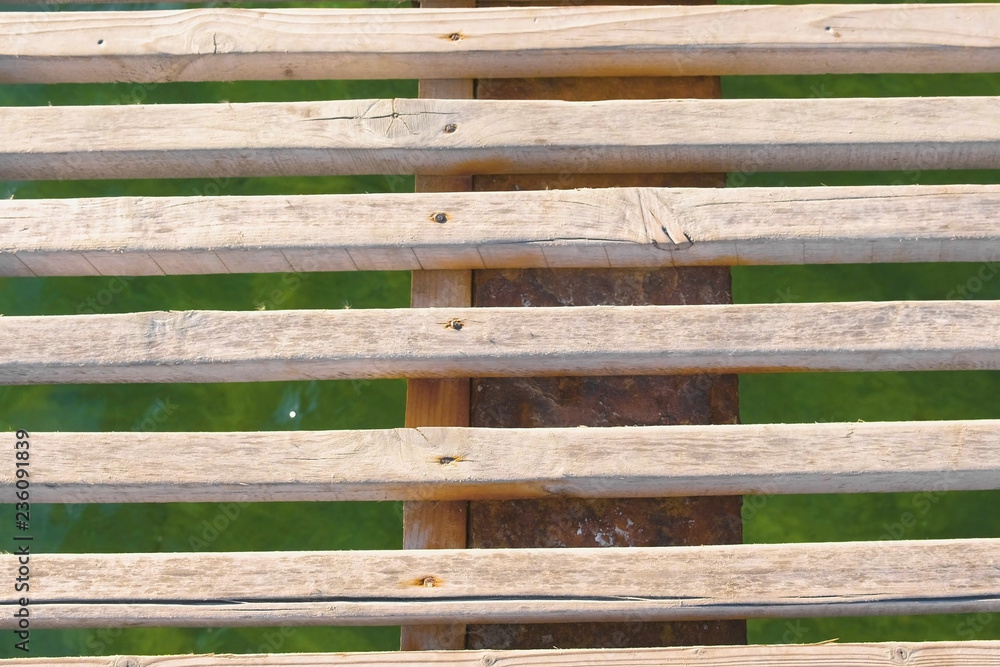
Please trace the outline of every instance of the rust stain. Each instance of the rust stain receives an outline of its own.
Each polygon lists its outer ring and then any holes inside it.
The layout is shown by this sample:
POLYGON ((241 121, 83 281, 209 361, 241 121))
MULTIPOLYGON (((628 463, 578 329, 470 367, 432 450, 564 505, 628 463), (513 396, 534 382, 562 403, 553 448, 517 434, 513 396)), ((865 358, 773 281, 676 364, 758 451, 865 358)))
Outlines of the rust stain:
POLYGON ((419 577, 408 582, 407 585, 428 588, 440 587, 445 582, 441 579, 433 575, 426 575, 428 576, 419 577))
MULTIPOLYGON (((472 384, 471 425, 479 427, 550 427, 736 423, 738 415, 737 376, 704 374, 663 376, 504 378, 475 379, 472 384)), ((550 498, 529 500, 469 502, 468 548, 660 546, 738 543, 742 542, 741 497, 697 497, 691 498, 613 499, 550 498)), ((528 300, 533 306, 669 303, 724 303, 730 301, 728 268, 686 268, 655 270, 503 270, 475 272, 474 304, 478 306, 517 306, 528 300)), ((466 646, 471 649, 496 648, 583 648, 746 643, 745 622, 738 621, 709 622, 504 625, 469 625, 466 646)))

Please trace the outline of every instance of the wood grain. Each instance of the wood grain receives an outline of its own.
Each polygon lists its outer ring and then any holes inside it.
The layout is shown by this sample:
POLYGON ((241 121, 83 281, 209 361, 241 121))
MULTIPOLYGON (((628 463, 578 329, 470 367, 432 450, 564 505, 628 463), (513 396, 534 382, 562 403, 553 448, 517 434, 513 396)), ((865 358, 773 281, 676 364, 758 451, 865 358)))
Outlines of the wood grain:
POLYGON ((641 266, 917 262, 996 262, 1000 257, 1000 185, 786 188, 626 188, 501 192, 238 197, 104 198, 0 201, 0 275, 125 275, 289 271, 426 270, 414 276, 414 306, 461 306, 470 304, 468 272, 432 273, 428 270, 502 268, 599 268, 641 266), (419 292, 444 290, 448 300, 419 297, 419 292), (444 288, 449 275, 462 287, 444 288))
POLYGON ((449 79, 590 76, 661 76, 738 74, 797 74, 911 72, 994 72, 1000 70, 1000 8, 990 4, 934 5, 826 5, 773 7, 546 7, 530 8, 329 10, 325 9, 196 9, 179 11, 18 13, 0 13, 0 83, 136 82, 328 79, 332 71, 340 79, 449 79))
MULTIPOLYGON (((302 552, 104 554, 31 554, 31 628, 119 626, 382 625, 434 623, 636 621, 653 620, 1000 612, 1000 539, 972 539, 609 549, 489 549, 302 552)), ((3 568, 15 568, 17 555, 0 555, 3 568)), ((0 619, 1 628, 14 628, 17 619, 9 613, 0 619)), ((2 605, 11 606, 18 595, 12 590, 2 595, 2 605)))
POLYGON ((315 653, 253 655, 212 654, 208 655, 126 656, 13 659, 0 660, 0 665, 18 667, 274 667, 302 666, 368 667, 381 665, 415 667, 643 667, 744 667, 750 665, 766 667, 889 667, 905 664, 915 667, 997 667, 1000 663, 1000 642, 992 641, 955 642, 844 644, 835 643, 795 645, 711 646, 655 648, 510 651, 506 650, 421 652, 315 653))
POLYGON ((907 301, 809 304, 607 307, 252 311, 190 311, 97 315, 0 318, 0 384, 147 382, 235 382, 407 377, 503 377, 573 375, 627 375, 712 372, 868 371, 891 370, 1000 370, 1000 301, 907 301))
MULTIPOLYGON (((32 461, 32 498, 44 503, 348 501, 422 500, 412 504, 442 515, 455 503, 432 502, 462 499, 504 499, 560 496, 613 498, 706 495, 783 494, 975 490, 1000 489, 1000 420, 864 423, 503 429, 430 427, 388 430, 201 433, 32 433, 32 441, 44 454, 32 461)), ((413 548, 464 548, 464 514, 409 525, 413 548), (443 538, 425 525, 461 526, 461 546, 450 531, 443 538)), ((0 491, 14 493, 13 469, 0 473, 0 491)))
POLYGON ((0 108, 0 124, 6 131, 0 150, 0 178, 13 180, 52 179, 288 176, 299 175, 418 173, 432 175, 519 173, 586 173, 944 169, 994 168, 1000 159, 1000 98, 993 97, 724 100, 621 100, 593 102, 405 99, 283 103, 14 107, 0 108), (163 132, 163 128, 182 127, 184 132, 163 132))

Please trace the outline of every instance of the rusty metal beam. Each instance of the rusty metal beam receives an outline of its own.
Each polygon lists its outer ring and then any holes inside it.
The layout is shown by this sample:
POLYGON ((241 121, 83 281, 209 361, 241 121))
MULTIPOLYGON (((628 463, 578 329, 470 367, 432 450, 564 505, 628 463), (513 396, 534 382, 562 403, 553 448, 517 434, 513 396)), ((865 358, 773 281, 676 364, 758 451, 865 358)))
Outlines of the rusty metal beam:
MULTIPOLYGON (((657 546, 740 543, 742 538, 740 497, 704 497, 700 498, 593 500, 565 499, 474 502, 469 503, 468 546, 474 548, 657 546)), ((495 378, 473 380, 471 425, 487 427, 546 427, 734 423, 739 419, 736 376, 690 376, 587 378, 495 378)), ((722 266, 648 270, 480 270, 473 273, 473 304, 480 307, 513 306, 650 305, 730 303, 730 270, 722 266)), ((746 630, 744 621, 705 622, 506 625, 468 625, 467 647, 471 649, 596 648, 746 643, 746 630)), ((719 80, 711 77, 669 78, 510 79, 477 81, 477 98, 591 100, 621 98, 720 97, 719 80)), ((723 187, 725 174, 566 174, 475 176, 474 190, 521 190, 621 186, 682 186, 723 187)))

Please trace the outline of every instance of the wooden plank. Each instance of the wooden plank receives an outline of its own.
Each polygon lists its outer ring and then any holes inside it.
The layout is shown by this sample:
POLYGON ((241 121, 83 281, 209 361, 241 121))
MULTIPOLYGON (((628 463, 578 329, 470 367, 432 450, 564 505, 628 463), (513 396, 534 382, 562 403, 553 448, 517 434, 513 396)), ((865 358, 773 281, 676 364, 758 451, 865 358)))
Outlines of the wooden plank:
POLYGON ((935 5, 824 5, 736 7, 569 7, 465 9, 195 9, 183 11, 0 13, 0 83, 138 82, 324 79, 332 72, 342 79, 447 79, 590 76, 664 76, 722 74, 802 74, 906 72, 994 72, 1000 70, 1000 7, 991 4, 935 5))
POLYGON ((677 172, 994 168, 1000 158, 1000 97, 903 98, 732 100, 619 100, 595 102, 400 99, 281 103, 16 107, 0 108, 0 124, 6 131, 0 150, 0 179, 227 177, 392 173, 451 174, 677 172), (184 127, 184 132, 163 132, 170 127, 184 127))
MULTIPOLYGON (((403 526, 403 549, 460 549, 466 547, 468 503, 463 499, 445 501, 412 499, 404 503, 403 526)), ((469 426, 469 384, 468 378, 433 379, 416 378, 408 380, 405 421, 406 427, 439 426, 469 426)), ((422 270, 411 273, 411 307, 468 307, 472 305, 472 273, 468 270, 430 271, 422 270)), ((456 650, 465 648, 466 628, 464 624, 401 626, 401 650, 456 650)), ((474 97, 474 81, 470 79, 424 79, 419 82, 419 97, 438 99, 469 99, 474 97)), ((417 192, 440 193, 471 190, 472 176, 425 176, 417 174, 414 187, 417 192)), ((426 10, 448 7, 475 7, 474 0, 428 0, 422 8, 426 10)))
POLYGON ((503 377, 575 375, 628 375, 707 372, 873 371, 892 370, 1000 370, 1000 301, 907 301, 849 303, 607 307, 252 311, 184 311, 101 315, 0 317, 0 384, 147 382, 235 382, 407 377, 503 377))
POLYGON ((868 667, 890 665, 901 660, 919 667, 951 667, 955 665, 974 667, 994 667, 1000 664, 1000 641, 972 641, 968 642, 949 642, 861 644, 824 643, 820 644, 649 648, 635 649, 564 649, 524 651, 509 650, 415 653, 411 652, 323 653, 248 655, 218 654, 161 656, 127 656, 0 659, 0 665, 15 667, 119 667, 124 664, 145 667, 222 667, 306 665, 333 665, 339 667, 367 667, 373 665, 424 667, 481 667, 498 663, 532 667, 622 667, 635 665, 685 667, 741 667, 747 665, 782 667, 808 665, 818 667, 868 667))
MULTIPOLYGON (((370 625, 464 622, 555 622, 879 615, 1000 612, 1000 539, 939 540, 609 549, 484 549, 312 552, 96 554, 31 554, 31 628, 126 626, 370 625)), ((0 616, 1 628, 17 627, 13 613, 0 616)), ((1 597, 3 606, 14 605, 18 595, 12 589, 1 597)), ((16 568, 16 555, 0 555, 4 568, 16 568)))
MULTIPOLYGON (((495 499, 562 497, 606 498, 714 495, 944 491, 1000 489, 1000 420, 841 424, 733 425, 507 429, 427 427, 412 429, 305 432, 164 433, 32 433, 33 446, 43 452, 31 465, 32 498, 43 503, 347 501, 495 499), (807 449, 817 456, 802 457, 807 449)), ((446 521, 448 526, 461 524, 461 547, 451 533, 440 539, 421 522, 409 525, 410 533, 425 530, 413 548, 464 548, 464 514, 446 521)), ((14 493, 14 470, 0 474, 0 488, 14 493)), ((422 502, 441 513, 457 503, 422 502)))
MULTIPOLYGON (((0 201, 0 275, 68 275, 204 273, 328 270, 408 269, 416 262, 426 270, 448 269, 660 266, 945 261, 994 262, 1000 255, 1000 185, 789 188, 623 188, 503 192, 237 197, 117 198, 0 201), (276 254, 288 260, 278 265, 271 258, 276 254)), ((469 305, 471 288, 465 285, 462 300, 436 303, 443 306, 469 305)))
POLYGON ((12 667, 120 667, 124 665, 139 667, 279 667, 290 665, 350 667, 369 667, 376 665, 419 667, 487 667, 498 664, 531 667, 661 667, 743 667, 750 665, 765 667, 888 667, 895 664, 908 664, 917 667, 997 667, 1000 663, 1000 641, 969 641, 965 642, 906 642, 859 644, 828 643, 796 645, 710 646, 627 649, 566 649, 522 651, 500 650, 420 652, 313 653, 252 655, 209 654, 205 655, 77 657, 0 659, 0 665, 12 667))

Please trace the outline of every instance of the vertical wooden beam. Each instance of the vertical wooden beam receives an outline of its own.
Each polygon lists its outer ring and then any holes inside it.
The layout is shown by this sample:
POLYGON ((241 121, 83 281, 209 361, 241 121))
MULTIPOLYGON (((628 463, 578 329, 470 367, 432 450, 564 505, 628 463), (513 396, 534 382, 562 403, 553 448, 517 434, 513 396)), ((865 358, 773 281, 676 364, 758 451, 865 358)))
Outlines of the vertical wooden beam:
MULTIPOLYGON (((468 543, 469 548, 660 546, 742 542, 741 497, 599 500, 563 499, 469 502, 468 543)), ((738 419, 737 377, 733 376, 644 377, 489 378, 472 380, 472 425, 484 427, 605 426, 672 424, 735 423, 738 419)), ((656 270, 575 270, 571 269, 483 270, 473 271, 474 306, 555 306, 731 303, 729 268, 721 267, 688 267, 656 270)), ((468 625, 467 647, 471 649, 599 648, 746 643, 746 630, 744 621, 648 623, 468 625)), ((477 98, 583 100, 721 96, 719 79, 713 77, 651 78, 583 78, 477 81, 477 98)), ((564 174, 554 175, 475 176, 474 190, 517 190, 622 186, 651 186, 724 187, 725 174, 564 174)), ((589 4, 589 0, 569 0, 574 4, 589 4)))
MULTIPOLYGON (((469 426, 470 383, 468 379, 433 380, 429 379, 412 379, 408 381, 405 425, 409 427, 428 426, 469 426)), ((404 502, 404 549, 418 549, 465 548, 467 541, 467 501, 446 502, 404 502)), ((411 307, 461 307, 471 305, 472 272, 467 270, 412 271, 411 307)), ((405 626, 401 628, 401 650, 465 649, 466 626, 462 625, 435 625, 431 626, 405 626)), ((422 98, 468 99, 474 96, 474 82, 470 80, 441 80, 420 80, 418 95, 422 98)), ((416 192, 451 192, 472 190, 472 176, 416 176, 415 186, 416 192)), ((447 8, 475 7, 474 0, 423 0, 422 7, 447 8)))

